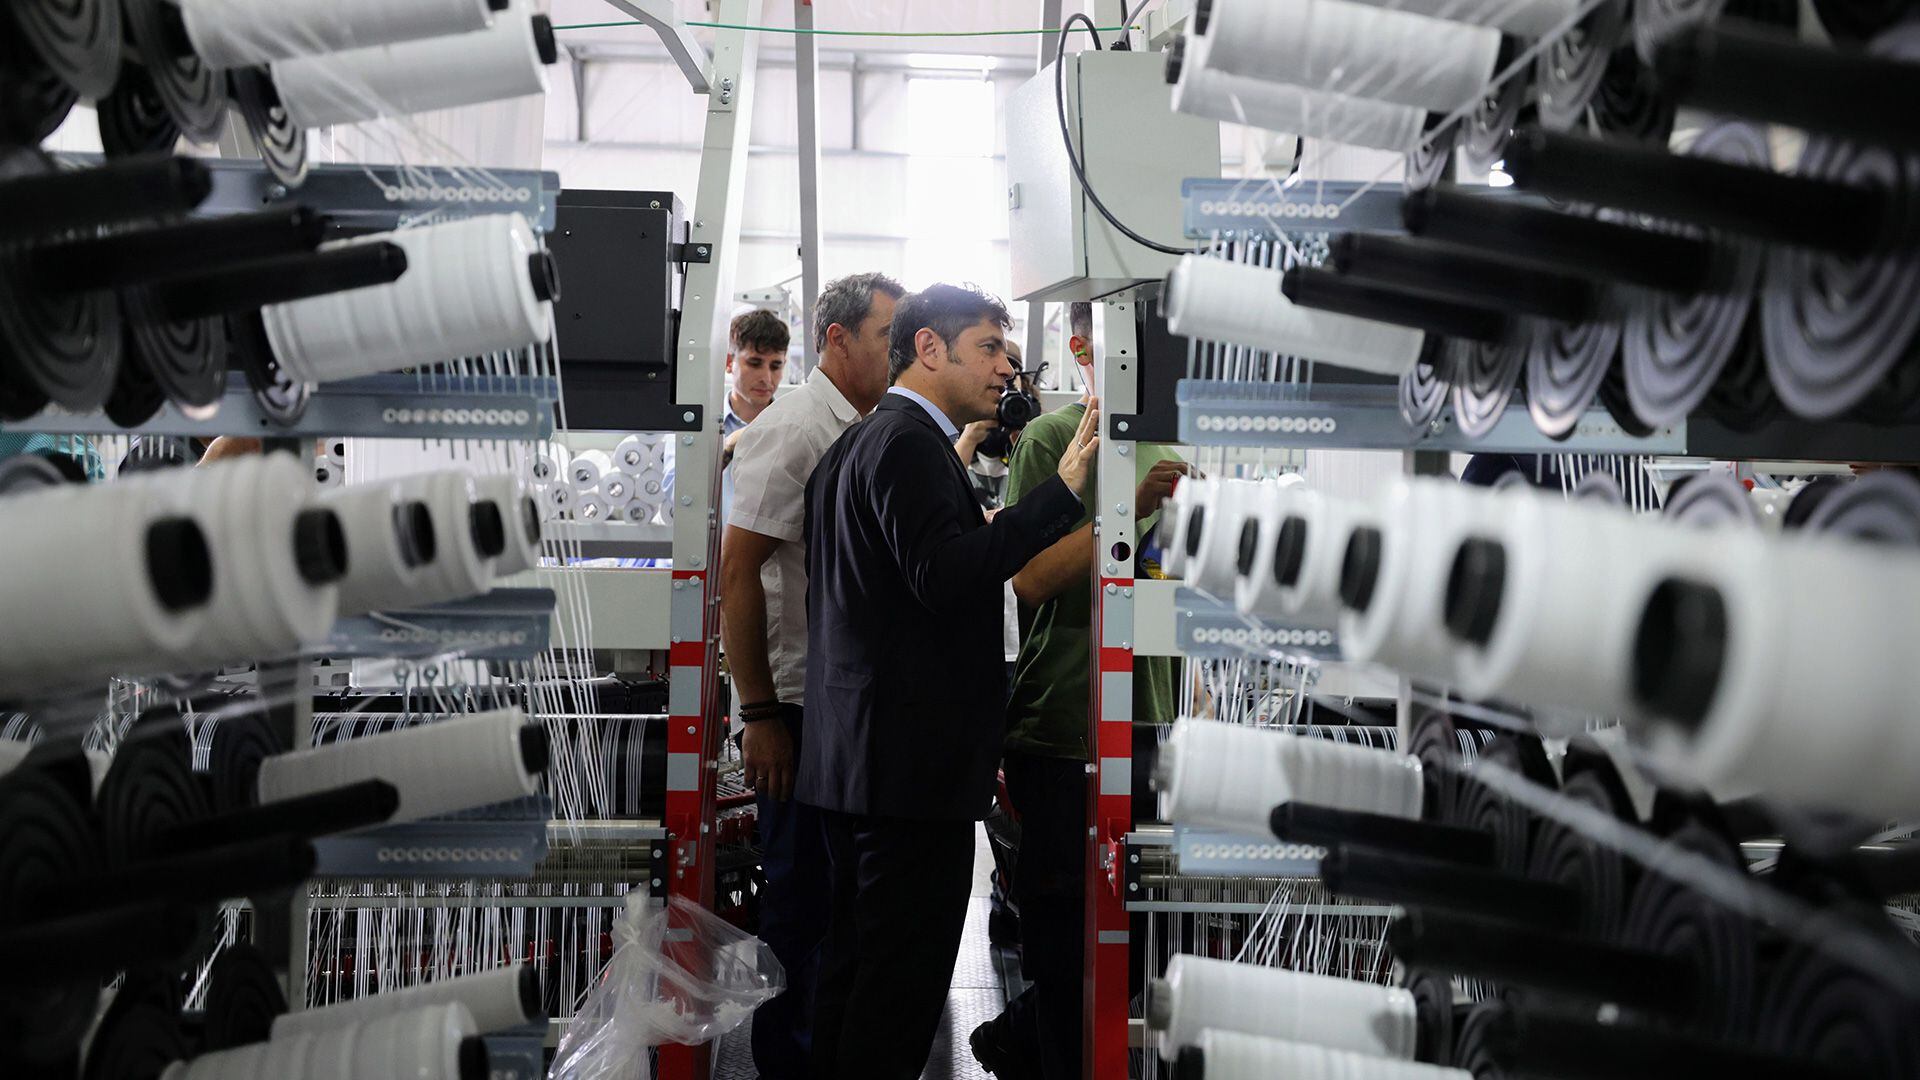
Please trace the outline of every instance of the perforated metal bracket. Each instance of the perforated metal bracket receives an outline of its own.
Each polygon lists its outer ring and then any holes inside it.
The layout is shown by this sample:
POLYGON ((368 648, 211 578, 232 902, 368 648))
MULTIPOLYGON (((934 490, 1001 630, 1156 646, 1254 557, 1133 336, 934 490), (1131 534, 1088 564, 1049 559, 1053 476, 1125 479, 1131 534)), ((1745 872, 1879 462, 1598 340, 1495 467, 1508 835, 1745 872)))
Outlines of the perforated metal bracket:
POLYGON ((1176 595, 1176 639, 1187 656, 1236 657, 1252 654, 1274 658, 1329 660, 1340 658, 1338 631, 1327 627, 1279 624, 1240 614, 1235 608, 1197 589, 1181 588, 1176 595))

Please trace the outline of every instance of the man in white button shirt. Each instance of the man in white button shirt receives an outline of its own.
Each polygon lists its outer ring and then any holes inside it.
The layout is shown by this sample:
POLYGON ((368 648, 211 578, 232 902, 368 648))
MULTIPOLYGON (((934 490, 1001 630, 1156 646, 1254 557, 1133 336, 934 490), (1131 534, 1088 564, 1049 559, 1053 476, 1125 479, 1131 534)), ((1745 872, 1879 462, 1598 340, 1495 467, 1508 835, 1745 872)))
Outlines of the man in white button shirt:
POLYGON ((807 638, 806 557, 803 542, 806 484, 817 463, 842 432, 876 406, 888 388, 889 331, 894 305, 905 289, 885 275, 870 272, 829 283, 816 304, 814 335, 821 362, 802 386, 777 399, 740 433, 733 457, 733 502, 726 523, 721 564, 722 637, 745 727, 741 738, 747 780, 755 791, 766 888, 760 899, 760 934, 785 966, 788 990, 755 1011, 752 1035, 755 1063, 762 1080, 809 1076, 813 985, 819 950, 829 922, 828 858, 818 810, 790 799, 802 730, 807 638))

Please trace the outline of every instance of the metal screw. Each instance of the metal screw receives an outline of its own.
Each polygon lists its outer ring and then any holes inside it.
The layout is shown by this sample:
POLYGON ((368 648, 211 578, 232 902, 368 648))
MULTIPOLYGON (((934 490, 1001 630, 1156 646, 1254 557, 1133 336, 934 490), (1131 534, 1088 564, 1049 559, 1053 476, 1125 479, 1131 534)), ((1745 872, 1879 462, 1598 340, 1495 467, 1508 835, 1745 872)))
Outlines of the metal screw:
POLYGON ((696 248, 697 254, 702 257, 705 257, 709 255, 709 248, 705 245, 701 245, 696 248))
POLYGON ((651 878, 651 885, 656 888, 661 886, 663 884, 662 879, 658 877, 651 878))
POLYGON ((1129 857, 1129 861, 1136 864, 1140 863, 1140 858, 1138 853, 1132 853, 1129 857))
POLYGON ((699 229, 704 228, 704 220, 696 220, 694 223, 694 228, 699 229))
POLYGON ((685 579, 675 579, 672 583, 672 588, 677 591, 683 589, 685 584, 685 579))
POLYGON ((1123 457, 1130 456, 1130 447, 1126 445, 1122 445, 1118 447, 1118 454, 1123 457))
POLYGON ((686 728, 687 734, 692 735, 696 734, 696 727, 691 725, 686 728))
POLYGON ((1112 584, 1107 584, 1105 587, 1105 591, 1109 596, 1116 592, 1117 587, 1112 584))
POLYGON ((680 498, 680 502, 682 506, 688 506, 692 505, 693 499, 691 495, 682 495, 680 498))
POLYGON ((686 435, 682 437, 682 445, 689 446, 693 445, 694 439, 692 435, 686 435))
POLYGON ((1096 769, 1095 765, 1089 763, 1084 766, 1086 774, 1091 775, 1095 773, 1096 769))
POLYGON ((689 565, 693 568, 699 568, 702 566, 703 560, 701 556, 694 556, 689 561, 689 565))
MULTIPOLYGON (((1112 562, 1105 564, 1105 573, 1110 576, 1117 574, 1117 567, 1112 562)), ((1112 592, 1112 586, 1109 586, 1109 592, 1112 592)))
POLYGON ((1128 421, 1119 421, 1116 426, 1120 432, 1127 432, 1130 428, 1128 421))
POLYGON ((696 414, 691 411, 683 412, 683 421, 690 423, 694 422, 696 418, 696 414))
POLYGON ((269 186, 268 195, 270 199, 276 200, 284 198, 289 194, 288 189, 283 185, 277 183, 269 186))
POLYGON ((1087 830, 1089 837, 1093 837, 1097 836, 1096 828, 1090 826, 1087 830))
POLYGON ((1124 596, 1130 598, 1133 596, 1134 590, 1129 587, 1122 590, 1124 596))
POLYGON ((1115 511, 1117 515, 1124 516, 1128 513, 1128 507, 1123 503, 1116 504, 1115 511))
POLYGON ((1139 888, 1138 882, 1129 882, 1128 887, 1130 892, 1137 892, 1139 888))

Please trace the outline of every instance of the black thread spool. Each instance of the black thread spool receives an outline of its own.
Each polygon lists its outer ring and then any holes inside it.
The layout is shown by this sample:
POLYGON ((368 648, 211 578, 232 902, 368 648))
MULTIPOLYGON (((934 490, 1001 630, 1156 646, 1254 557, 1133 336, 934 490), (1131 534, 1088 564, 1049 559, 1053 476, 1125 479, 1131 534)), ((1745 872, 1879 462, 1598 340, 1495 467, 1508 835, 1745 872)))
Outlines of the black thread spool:
POLYGON ((82 1080, 152 1080, 170 1065, 190 1056, 191 1045, 181 1025, 182 1003, 177 979, 172 973, 129 974, 89 1040, 82 1080))
POLYGON ((1443 181, 1456 180, 1454 165, 1455 153, 1465 138, 1462 122, 1454 121, 1443 126, 1430 124, 1416 144, 1405 156, 1405 185, 1408 190, 1422 189, 1443 181))
POLYGON ((1506 1006, 1494 1003, 1456 1006, 1455 1023, 1456 1032, 1454 1052, 1450 1065, 1471 1073, 1475 1080, 1504 1080, 1509 1075, 1504 1063, 1508 1055, 1501 1039, 1499 1025, 1506 1012, 1506 1006))
POLYGON ((1791 530, 1805 527, 1817 510, 1827 499, 1852 482, 1851 478, 1845 479, 1835 476, 1818 476, 1811 479, 1793 495, 1783 516, 1783 528, 1791 530))
POLYGON ((1512 873, 1524 873, 1531 859, 1535 817, 1529 810, 1491 785, 1476 779, 1475 772, 1482 769, 1507 769, 1517 779, 1551 792, 1559 790, 1558 778, 1538 737, 1514 733, 1500 733, 1481 749, 1474 770, 1461 777, 1456 789, 1456 807, 1447 820, 1453 824, 1484 832, 1493 838, 1496 855, 1495 865, 1512 873))
POLYGON ((1428 335, 1423 342, 1422 351, 1414 366, 1400 378, 1398 386, 1398 400, 1401 417, 1411 431, 1424 431, 1441 418, 1452 387, 1449 380, 1455 347, 1449 340, 1437 335, 1428 335))
POLYGON ((169 111, 167 104, 153 78, 143 66, 127 63, 112 92, 97 101, 98 122, 103 151, 110 160, 171 153, 183 133, 169 111))
POLYGON ((0 34, 0 141, 21 145, 37 145, 56 131, 79 99, 79 94, 56 73, 30 46, 22 34, 0 34))
POLYGON ((1582 123, 1604 77, 1608 63, 1628 31, 1629 4, 1624 0, 1600 0, 1577 24, 1543 48, 1534 61, 1540 123, 1555 130, 1571 128, 1582 123))
POLYGON ((1757 528, 1761 522, 1759 511, 1743 485, 1729 476, 1714 476, 1695 474, 1683 478, 1671 487, 1662 515, 1676 523, 1711 528, 1731 527, 1744 528, 1757 528))
MULTIPOLYGON (((1531 68, 1523 68, 1485 94, 1466 120, 1466 126, 1460 142, 1468 168, 1481 175, 1488 173, 1504 156, 1505 146, 1515 128, 1537 120, 1537 109, 1534 102, 1533 72, 1531 68)), ((1495 72, 1505 69, 1512 60, 1504 56, 1496 62, 1495 72)), ((1511 40, 1504 39, 1503 50, 1511 40)))
MULTIPOLYGON (((1869 474, 1841 487, 1837 481, 1821 488, 1804 520, 1809 530, 1909 548, 1920 547, 1920 479, 1903 472, 1885 470, 1869 474)), ((1812 486, 1802 490, 1789 506, 1789 523, 1801 499, 1812 486)))
POLYGON ((1637 0, 1633 11, 1632 42, 1636 58, 1651 64, 1657 59, 1661 44, 1711 26, 1733 26, 1760 25, 1796 29, 1799 18, 1798 0, 1637 0))
MULTIPOLYGON (((1373 266, 1393 264, 1377 260, 1365 275, 1353 270, 1341 273, 1301 266, 1287 271, 1283 279, 1283 293, 1299 305, 1389 323, 1461 340, 1462 346, 1451 365, 1452 398, 1457 426, 1471 438, 1483 437, 1501 417, 1517 385, 1525 356, 1526 333, 1501 309, 1494 308, 1483 295, 1464 301, 1455 287, 1446 296, 1429 288, 1410 288, 1404 283, 1416 276, 1423 281, 1441 280, 1424 262, 1399 264, 1408 275, 1391 280, 1372 273, 1373 266)), ((1483 259, 1475 268, 1510 283, 1510 275, 1500 275, 1497 267, 1483 259)), ((1347 242, 1359 234, 1348 234, 1340 239, 1347 242)))
POLYGON ((1611 1080, 1624 1076, 1674 1077, 1737 1076, 1745 1080, 1844 1080, 1854 1074, 1817 1059, 1784 1056, 1748 1045, 1711 1040, 1627 1021, 1600 1023, 1590 1017, 1553 1010, 1519 1007, 1511 1008, 1498 1026, 1498 1041, 1511 1068, 1522 1075, 1552 1077, 1556 1080, 1611 1080))
POLYGON ((123 53, 123 22, 121 6, 111 0, 67 0, 63 2, 25 2, 10 4, 0 19, 0 31, 10 22, 16 28, 0 36, 16 36, 35 51, 46 66, 77 94, 94 99, 105 95, 113 88, 123 53))
POLYGON ((192 50, 174 0, 123 0, 130 40, 172 123, 195 142, 215 142, 225 124, 229 100, 228 83, 224 73, 207 67, 192 50))
POLYGON ((1431 1064, 1444 1065, 1452 1061, 1454 1054, 1454 1004, 1451 977, 1444 973, 1426 969, 1408 969, 1404 974, 1401 985, 1414 997, 1416 1013, 1416 1041, 1415 1060, 1431 1064))
POLYGON ((1738 847, 1725 834, 1697 819, 1681 825, 1666 836, 1659 856, 1647 866, 1630 900, 1621 939, 1623 945, 1677 960, 1693 973, 1693 983, 1704 992, 1696 995, 1684 1017, 1675 1016, 1688 1031, 1738 1041, 1749 1036, 1754 1019, 1758 938, 1756 927, 1748 919, 1717 904, 1687 884, 1689 856, 1744 875, 1747 868, 1738 847))
MULTIPOLYGON (((1894 987, 1819 948, 1802 944, 1794 946, 1772 969, 1754 1028, 1762 1046, 1783 1056, 1826 1063, 1843 1075, 1861 1080, 1892 1080, 1920 1075, 1920 1007, 1911 984, 1894 987)), ((1888 959, 1911 966, 1916 958, 1910 941, 1888 930, 1881 951, 1888 959)))
POLYGON ((213 811, 203 779, 193 772, 191 746, 184 730, 171 716, 148 712, 117 748, 96 799, 108 861, 117 866, 142 861, 154 848, 157 837, 171 828, 208 817, 213 811))
POLYGON ((1537 430, 1557 441, 1571 436, 1598 397, 1608 372, 1617 365, 1623 332, 1620 290, 1602 289, 1597 292, 1601 309, 1594 318, 1576 322, 1536 320, 1525 354, 1522 384, 1529 414, 1537 430))
MULTIPOLYGON (((1594 127, 1604 134, 1646 144, 1664 146, 1672 133, 1676 112, 1675 102, 1662 91, 1652 71, 1630 47, 1613 51, 1591 104, 1594 127)), ((1635 11, 1646 8, 1646 0, 1641 0, 1635 11)))
POLYGON ((0 459, 0 497, 59 485, 67 482, 67 478, 45 455, 22 453, 0 459))
MULTIPOLYGON (((1633 296, 1622 339, 1622 357, 1629 403, 1640 420, 1655 427, 1676 422, 1704 405, 1743 344, 1751 345, 1747 333, 1763 257, 1756 243, 1724 236, 1715 244, 1716 263, 1709 285, 1688 294, 1648 291, 1633 296)), ((1764 132, 1747 124, 1722 123, 1702 129, 1689 151, 1689 157, 1765 170, 1769 167, 1769 149, 1764 132)), ((1673 229, 1677 226, 1649 223, 1655 229, 1673 229)))
MULTIPOLYGON (((87 810, 86 790, 24 763, 0 779, 0 921, 16 927, 58 915, 42 899, 48 884, 78 880, 97 872, 101 865, 100 846, 87 810)), ((39 1069, 69 1058, 93 1018, 100 985, 99 980, 83 977, 49 986, 0 990, 0 1061, 39 1069)))
MULTIPOLYGON (((1526 875, 1536 880, 1556 882, 1576 889, 1583 898, 1581 931, 1595 940, 1615 940, 1620 933, 1627 900, 1638 880, 1638 868, 1615 849, 1549 816, 1538 823, 1526 875)), ((1565 761, 1566 779, 1560 791, 1565 798, 1624 823, 1635 821, 1633 806, 1624 781, 1605 754, 1571 749, 1565 761)))
MULTIPOLYGON (((1920 291, 1920 151, 1902 151, 1816 133, 1810 135, 1794 175, 1810 182, 1837 182, 1869 191, 1884 210, 1875 234, 1888 244, 1886 251, 1827 251, 1780 248, 1769 254, 1761 313, 1769 376, 1786 409, 1809 419, 1830 419, 1866 407, 1870 420, 1904 419, 1920 407, 1920 306, 1910 302, 1920 291)), ((1920 22, 1888 29, 1871 46, 1870 53, 1920 66, 1920 22)))
POLYGON ((260 312, 256 311, 228 316, 224 321, 228 344, 230 365, 238 367, 245 377, 256 404, 271 423, 286 427, 298 423, 305 413, 313 390, 312 385, 294 379, 282 368, 265 329, 260 312))
POLYGON ((289 188, 296 188, 303 184, 308 170, 306 131, 294 124, 281 101, 268 67, 234 68, 227 72, 230 94, 258 148, 262 160, 271 175, 289 188))
POLYGON ((244 942, 236 942, 221 951, 209 969, 209 984, 204 1013, 203 1041, 205 1051, 217 1051, 269 1040, 274 1019, 288 1012, 288 1004, 273 966, 256 946, 244 942))

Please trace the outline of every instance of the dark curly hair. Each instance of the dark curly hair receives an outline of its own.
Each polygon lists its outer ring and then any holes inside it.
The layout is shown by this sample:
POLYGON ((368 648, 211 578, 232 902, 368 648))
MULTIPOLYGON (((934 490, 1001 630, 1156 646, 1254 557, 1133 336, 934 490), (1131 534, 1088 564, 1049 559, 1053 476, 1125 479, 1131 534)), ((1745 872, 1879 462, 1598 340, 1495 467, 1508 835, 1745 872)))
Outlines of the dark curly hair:
POLYGON ((965 330, 987 320, 1004 329, 1011 329, 1011 318, 1003 303, 975 285, 954 285, 942 283, 905 297, 896 307, 890 329, 889 381, 894 383, 913 363, 917 354, 915 339, 920 329, 931 329, 950 347, 965 330))

